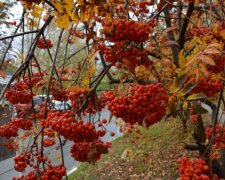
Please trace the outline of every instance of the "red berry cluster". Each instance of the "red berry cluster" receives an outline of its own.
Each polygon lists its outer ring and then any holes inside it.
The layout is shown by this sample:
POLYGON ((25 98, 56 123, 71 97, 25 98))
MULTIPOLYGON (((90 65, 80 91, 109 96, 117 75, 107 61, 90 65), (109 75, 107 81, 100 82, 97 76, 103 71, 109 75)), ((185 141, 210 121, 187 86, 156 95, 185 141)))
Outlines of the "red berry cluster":
POLYGON ((39 38, 39 39, 37 43, 37 47, 41 49, 43 49, 52 48, 53 46, 53 45, 50 39, 46 39, 46 44, 43 38, 39 38))
POLYGON ((53 93, 51 93, 54 99, 54 100, 61 101, 68 101, 68 97, 67 94, 68 94, 66 90, 62 89, 51 88, 51 92, 53 93))
POLYGON ((98 97, 97 95, 94 95, 90 98, 89 98, 87 106, 87 109, 84 111, 87 113, 94 114, 98 111, 100 111, 105 107, 106 103, 106 102, 99 98, 98 97))
POLYGON ((220 92, 222 89, 223 88, 222 85, 221 81, 215 80, 214 80, 209 77, 210 78, 200 78, 197 83, 197 86, 190 92, 194 94, 194 93, 198 93, 202 92, 208 97, 214 97, 216 93, 220 92))
POLYGON ((74 41, 71 39, 69 39, 67 40, 68 44, 74 44, 74 41))
POLYGON ((15 21, 11 21, 13 22, 5 22, 9 25, 17 26, 17 22, 15 21))
POLYGON ((53 131, 53 130, 49 128, 45 128, 44 131, 44 136, 49 136, 47 137, 54 138, 55 136, 55 131, 53 131))
POLYGON ((32 121, 31 119, 19 118, 15 118, 13 119, 8 123, 2 126, 0 126, 0 137, 2 137, 9 138, 18 136, 18 130, 20 129, 27 130, 31 130, 31 129, 33 125, 32 121))
POLYGON ((161 120, 161 119, 166 113, 166 108, 168 100, 168 97, 165 90, 162 86, 161 84, 154 84, 156 85, 150 84, 152 85, 140 85, 135 88, 131 90, 130 94, 124 97, 117 97, 114 99, 110 101, 108 101, 108 109, 117 117, 118 117, 122 118, 125 122, 130 124, 134 124, 138 123, 140 125, 144 125, 144 124, 148 127, 153 124, 161 120))
POLYGON ((49 179, 56 180, 61 180, 64 178, 62 177, 66 175, 66 169, 63 165, 59 165, 55 166, 49 165, 45 170, 45 171, 42 175, 41 180, 51 180, 49 179))
MULTIPOLYGON (((106 103, 95 94, 93 94, 87 101, 87 106, 84 112, 84 114, 87 113, 91 113, 93 114, 97 112, 98 111, 100 111, 105 107, 106 103)), ((70 99, 72 103, 71 104, 73 110, 77 111, 86 99, 87 91, 78 91, 69 94, 68 97, 70 99)))
POLYGON ((69 29, 69 31, 70 35, 83 39, 86 37, 86 34, 82 32, 78 32, 76 28, 73 28, 69 29))
MULTIPOLYGON (((142 64, 148 67, 150 65, 150 61, 148 59, 148 55, 146 50, 140 50, 137 48, 132 47, 130 48, 122 49, 118 49, 114 47, 114 49, 106 47, 107 46, 101 45, 100 44, 99 48, 101 52, 102 54, 103 52, 106 61, 111 63, 112 65, 116 65, 116 62, 123 62, 125 58, 127 60, 134 66, 134 67, 138 65, 142 64)), ((125 64, 126 62, 126 61, 124 62, 125 64)))
POLYGON ((29 86, 26 82, 22 81, 18 81, 20 82, 16 82, 13 86, 13 89, 7 89, 5 95, 5 97, 10 103, 15 104, 27 104, 31 101, 32 97, 32 95, 29 90, 29 86))
POLYGON ((106 91, 102 92, 100 96, 106 100, 107 101, 112 101, 115 97, 115 93, 114 95, 113 91, 106 91))
POLYGON ((76 161, 83 162, 95 162, 100 159, 101 155, 101 154, 105 154, 108 153, 108 148, 110 147, 110 143, 106 143, 106 144, 99 140, 98 141, 89 143, 87 142, 80 143, 76 143, 71 146, 70 152, 72 156, 76 161))
POLYGON ((154 4, 154 0, 149 1, 151 2, 145 1, 141 1, 139 5, 138 12, 141 13, 149 13, 149 8, 148 10, 147 6, 150 6, 154 4))
POLYGON ((55 144, 55 140, 54 139, 46 138, 43 140, 43 146, 45 147, 49 147, 54 145, 55 144))
POLYGON ((26 176, 22 175, 21 177, 17 178, 14 177, 12 180, 36 180, 37 179, 35 173, 31 171, 32 172, 29 172, 26 176))
POLYGON ((142 22, 136 21, 132 21, 121 19, 111 21, 104 19, 102 22, 102 24, 105 29, 112 28, 113 30, 113 31, 109 33, 103 30, 102 32, 107 36, 109 37, 109 41, 113 42, 124 41, 133 41, 137 43, 141 43, 147 40, 151 31, 151 27, 149 25, 142 22))
POLYGON ((31 82, 30 84, 30 80, 28 76, 24 77, 24 84, 25 82, 28 88, 26 89, 29 89, 29 86, 33 87, 37 86, 40 82, 41 81, 43 80, 42 76, 44 76, 44 73, 37 72, 33 74, 31 78, 31 82))
POLYGON ((32 97, 32 94, 28 92, 24 91, 18 91, 14 89, 15 90, 8 89, 7 91, 6 89, 5 97, 7 100, 8 101, 13 104, 27 104, 31 101, 32 97))
POLYGON ((71 140, 75 142, 91 142, 95 141, 99 137, 95 129, 94 125, 87 122, 84 122, 81 120, 77 122, 74 117, 72 112, 68 111, 69 112, 50 111, 48 114, 46 124, 44 124, 48 127, 50 127, 61 135, 65 137, 67 139, 71 140))
POLYGON ((31 154, 29 153, 24 153, 26 154, 21 154, 15 157, 14 160, 15 163, 14 167, 16 171, 22 172, 26 169, 27 165, 28 164, 31 157, 31 154))
MULTIPOLYGON (((222 126, 218 124, 215 129, 215 136, 214 141, 213 143, 215 148, 218 149, 220 148, 225 149, 225 127, 222 127, 222 126)), ((211 139, 213 128, 207 128, 206 131, 207 138, 210 142, 211 139)))
MULTIPOLYGON (((210 180, 209 173, 209 168, 205 161, 202 159, 189 159, 186 157, 182 157, 179 161, 179 166, 180 180, 185 180, 189 179, 194 180, 210 180)), ((215 176, 214 176, 213 180, 214 178, 214 180, 219 179, 215 176)))

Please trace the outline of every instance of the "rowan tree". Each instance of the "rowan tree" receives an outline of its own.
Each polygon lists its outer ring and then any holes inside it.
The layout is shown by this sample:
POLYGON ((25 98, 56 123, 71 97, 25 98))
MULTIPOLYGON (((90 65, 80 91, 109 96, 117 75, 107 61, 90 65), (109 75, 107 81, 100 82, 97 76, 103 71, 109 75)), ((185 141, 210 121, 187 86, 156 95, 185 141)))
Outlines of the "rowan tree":
MULTIPOLYGON (((19 31, 10 36, 0 38, 0 42, 6 39, 13 41, 18 37, 28 38, 29 42, 20 44, 22 61, 2 94, 12 105, 24 104, 23 109, 7 124, 0 127, 0 136, 11 138, 17 137, 19 128, 25 130, 23 137, 33 137, 31 142, 23 152, 14 159, 16 171, 23 172, 28 166, 34 170, 19 179, 62 179, 66 174, 65 164, 63 156, 63 147, 66 141, 72 141, 71 155, 76 161, 93 163, 100 159, 101 155, 107 153, 112 143, 102 141, 101 138, 107 133, 114 137, 115 132, 107 132, 106 124, 111 119, 102 119, 101 110, 106 107, 114 117, 121 118, 129 127, 140 126, 148 127, 169 116, 180 118, 185 132, 191 122, 196 127, 193 136, 195 143, 185 145, 186 149, 199 151, 199 159, 182 158, 179 162, 180 179, 216 179, 225 178, 224 153, 215 153, 224 151, 224 144, 225 140, 223 122, 219 122, 219 110, 224 107, 224 66, 225 62, 224 47, 225 32, 224 15, 224 2, 220 0, 216 1, 196 0, 125 1, 115 0, 108 1, 78 0, 21 0, 24 9, 17 27, 19 31), (44 152, 46 147, 61 148, 62 163, 56 166, 53 165, 44 152), (105 76, 109 79, 109 84, 124 85, 122 89, 112 88, 99 94, 96 90, 105 76), (202 115, 208 112, 200 105, 203 103, 207 104, 213 109, 211 126, 207 127, 202 115), (52 103, 52 99, 64 102, 71 101, 71 109, 57 110, 52 103), (33 97, 41 93, 47 96, 38 108, 34 104, 33 97), (85 43, 83 48, 73 50, 70 46, 75 45, 77 37, 85 43), (84 50, 86 53, 85 57, 76 56, 80 52, 84 50), (93 118, 85 118, 85 115, 97 115, 97 120, 93 118), (49 64, 46 68, 43 64, 45 58, 49 60, 49 64), (57 29, 52 37, 50 29, 57 29), (70 60, 73 56, 77 57, 71 62, 70 60), (101 63, 102 68, 96 67, 101 63), (46 55, 40 56, 40 52, 46 55)), ((1 67, 6 59, 2 58, 0 63, 1 67)), ((13 143, 7 145, 16 149, 13 143)), ((1 72, 4 76, 4 68, 1 72)))

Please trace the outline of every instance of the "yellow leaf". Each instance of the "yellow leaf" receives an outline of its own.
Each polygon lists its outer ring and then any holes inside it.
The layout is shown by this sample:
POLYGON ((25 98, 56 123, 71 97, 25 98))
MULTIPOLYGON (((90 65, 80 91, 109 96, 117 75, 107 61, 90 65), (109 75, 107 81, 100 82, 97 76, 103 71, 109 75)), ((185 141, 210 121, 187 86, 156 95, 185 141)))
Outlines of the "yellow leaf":
POLYGON ((3 100, 1 104, 2 108, 6 107, 5 106, 5 101, 3 100))
POLYGON ((127 157, 132 161, 134 158, 134 154, 132 150, 133 149, 126 148, 123 152, 121 156, 121 159, 123 159, 127 157))
POLYGON ((198 94, 193 94, 187 97, 187 100, 190 101, 194 100, 205 99, 206 97, 204 93, 196 93, 198 94))
POLYGON ((224 29, 220 31, 219 34, 225 41, 225 29, 224 29))
POLYGON ((83 85, 89 85, 90 83, 90 79, 87 77, 85 77, 82 82, 83 85))
POLYGON ((178 61, 179 59, 179 64, 181 68, 184 67, 185 63, 186 63, 186 59, 184 55, 184 49, 183 49, 179 52, 178 59, 179 57, 178 61))
POLYGON ((198 57, 201 61, 202 62, 206 64, 214 66, 215 64, 214 60, 210 57, 205 55, 201 55, 198 57))
POLYGON ((79 19, 76 11, 71 11, 73 12, 67 12, 67 13, 72 21, 76 23, 76 25, 79 21, 79 19))
POLYGON ((18 58, 19 58, 20 61, 21 59, 22 63, 25 59, 25 55, 23 54, 21 54, 23 53, 19 51, 19 52, 16 53, 18 58))
POLYGON ((61 162, 61 157, 62 159, 60 151, 57 151, 55 157, 56 160, 60 162, 61 162))
POLYGON ((87 21, 92 15, 94 13, 93 8, 93 6, 91 5, 86 5, 88 6, 83 6, 80 10, 80 18, 81 22, 87 21))
POLYGON ((214 23, 214 24, 212 28, 212 32, 215 34, 219 33, 218 32, 219 27, 219 23, 214 23))
POLYGON ((92 69, 88 69, 86 72, 87 77, 90 77, 88 78, 93 77, 94 73, 93 73, 92 69))
POLYGON ((38 23, 36 21, 32 20, 30 21, 30 25, 36 28, 37 30, 39 28, 38 23))
POLYGON ((33 9, 38 12, 43 12, 44 10, 45 9, 37 5, 35 5, 33 9))
POLYGON ((214 48, 219 49, 220 45, 220 44, 214 41, 213 43, 211 42, 212 43, 208 45, 207 48, 214 48))
POLYGON ((67 4, 68 7, 72 9, 73 7, 74 9, 74 4, 73 0, 63 0, 63 2, 67 4))
POLYGON ((7 75, 4 71, 0 69, 0 74, 3 79, 5 79, 7 75))
POLYGON ((32 16, 37 18, 40 19, 41 19, 41 14, 40 14, 36 11, 32 11, 31 14, 32 16))
POLYGON ((199 68, 201 72, 202 72, 204 76, 208 76, 209 74, 209 73, 206 68, 206 65, 203 63, 199 63, 199 68))
POLYGON ((56 1, 57 0, 53 0, 52 3, 59 13, 63 13, 64 11, 61 3, 56 1))
POLYGON ((63 15, 58 17, 57 22, 57 26, 62 29, 62 28, 67 29, 69 26, 69 22, 70 24, 69 20, 69 16, 66 14, 63 15))
POLYGON ((188 110, 188 102, 186 101, 184 101, 183 106, 183 110, 188 110))
POLYGON ((81 6, 84 5, 84 0, 77 0, 77 4, 81 6))
POLYGON ((33 130, 34 135, 36 135, 40 132, 39 131, 38 129, 34 127, 33 130))

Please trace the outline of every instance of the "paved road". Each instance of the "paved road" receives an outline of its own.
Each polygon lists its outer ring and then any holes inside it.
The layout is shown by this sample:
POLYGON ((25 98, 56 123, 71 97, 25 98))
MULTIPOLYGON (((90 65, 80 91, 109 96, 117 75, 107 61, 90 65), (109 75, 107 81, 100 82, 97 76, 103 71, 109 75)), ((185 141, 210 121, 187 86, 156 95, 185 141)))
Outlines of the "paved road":
MULTIPOLYGON (((6 160, 0 162, 0 180, 11 180, 14 176, 18 177, 20 174, 16 171, 13 169, 14 163, 13 158, 10 158, 6 160)), ((63 149, 64 150, 65 162, 67 169, 68 172, 75 168, 75 167, 79 166, 79 162, 74 161, 74 160, 70 155, 70 147, 72 143, 73 142, 67 142, 63 149)), ((111 141, 122 135, 119 131, 118 127, 115 124, 115 119, 112 119, 112 121, 107 127, 108 130, 111 131, 115 132, 115 136, 113 137, 112 138, 108 132, 102 139, 104 141, 111 141)), ((60 151, 56 151, 55 149, 49 149, 51 148, 45 150, 50 152, 52 153, 48 157, 52 160, 53 164, 58 164, 62 161, 56 157, 60 155, 60 151)), ((109 111, 108 111, 104 109, 101 113, 101 118, 105 118, 108 119, 110 115, 109 111)), ((23 173, 26 174, 26 172, 23 173)))

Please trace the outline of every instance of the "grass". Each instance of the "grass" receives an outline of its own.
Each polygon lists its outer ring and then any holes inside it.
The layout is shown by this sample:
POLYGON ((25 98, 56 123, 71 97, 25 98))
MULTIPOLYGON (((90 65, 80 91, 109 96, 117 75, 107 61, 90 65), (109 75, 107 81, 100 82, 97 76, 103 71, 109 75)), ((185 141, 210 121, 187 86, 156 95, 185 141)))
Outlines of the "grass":
POLYGON ((162 121, 152 126, 148 129, 141 128, 141 134, 138 134, 135 132, 128 134, 123 137, 117 139, 113 142, 108 154, 102 156, 101 160, 97 161, 94 165, 90 165, 84 162, 74 173, 69 176, 69 180, 94 180, 135 179, 159 179, 172 180, 178 178, 178 171, 177 160, 183 155, 194 155, 189 153, 183 148, 185 143, 189 143, 193 141, 190 132, 184 134, 180 120, 173 119, 168 121, 162 121))

